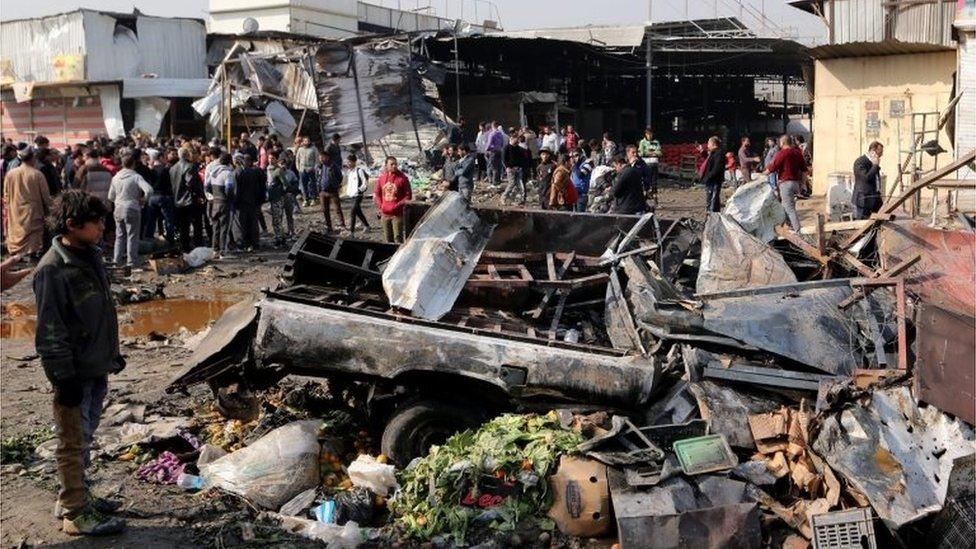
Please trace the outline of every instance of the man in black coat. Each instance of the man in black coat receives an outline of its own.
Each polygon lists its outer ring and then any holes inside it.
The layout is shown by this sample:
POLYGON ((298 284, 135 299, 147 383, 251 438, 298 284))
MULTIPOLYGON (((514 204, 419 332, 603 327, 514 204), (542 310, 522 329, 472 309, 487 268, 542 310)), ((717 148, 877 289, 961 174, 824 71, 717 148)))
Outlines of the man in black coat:
POLYGON ((233 203, 235 211, 234 226, 234 237, 239 249, 249 252, 255 250, 259 244, 258 216, 266 195, 267 185, 267 179, 264 171, 253 166, 253 159, 249 156, 245 155, 240 158, 241 166, 235 173, 236 192, 233 199, 233 203))
POLYGON ((720 139, 716 136, 711 136, 707 143, 707 147, 708 155, 701 169, 701 174, 700 181, 704 184, 706 192, 706 212, 719 212, 721 208, 721 191, 724 180, 725 169, 724 160, 720 147, 720 139))
POLYGON ((854 188, 851 201, 855 211, 855 220, 868 219, 870 215, 880 210, 883 200, 880 185, 880 159, 883 153, 883 146, 880 142, 874 141, 869 146, 867 154, 863 155, 856 159, 853 165, 854 181, 854 188))
POLYGON ((644 198, 644 190, 642 173, 637 167, 630 165, 622 155, 615 155, 612 162, 617 174, 612 186, 613 207, 612 212, 620 214, 643 214, 646 210, 646 202, 644 198))

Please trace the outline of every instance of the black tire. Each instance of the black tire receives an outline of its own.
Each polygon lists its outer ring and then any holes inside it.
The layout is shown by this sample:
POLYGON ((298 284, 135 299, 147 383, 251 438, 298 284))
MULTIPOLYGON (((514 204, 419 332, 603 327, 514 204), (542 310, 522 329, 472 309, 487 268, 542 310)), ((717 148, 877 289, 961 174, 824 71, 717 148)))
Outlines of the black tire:
POLYGON ((381 440, 381 450, 393 462, 402 467, 415 457, 426 455, 430 447, 442 443, 453 434, 478 425, 484 420, 483 414, 462 406, 431 400, 426 400, 407 405, 398 410, 385 425, 381 440))

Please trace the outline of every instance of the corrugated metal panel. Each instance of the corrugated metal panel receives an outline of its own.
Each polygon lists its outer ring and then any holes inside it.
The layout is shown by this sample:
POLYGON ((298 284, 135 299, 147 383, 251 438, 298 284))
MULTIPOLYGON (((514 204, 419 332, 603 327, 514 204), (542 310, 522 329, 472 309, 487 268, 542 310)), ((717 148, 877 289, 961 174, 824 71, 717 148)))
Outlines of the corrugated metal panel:
POLYGON ((4 59, 10 60, 13 71, 20 81, 54 81, 55 77, 52 62, 54 55, 75 54, 85 54, 85 33, 81 11, 39 19, 23 20, 8 22, 0 24, 0 50, 4 59))
POLYGON ((207 78, 206 55, 206 28, 201 22, 187 19, 170 19, 154 17, 138 17, 136 26, 141 56, 141 69, 143 73, 155 73, 161 78, 207 78))
POLYGON ((892 11, 893 31, 893 38, 904 42, 920 42, 944 45, 953 45, 951 31, 955 13, 955 1, 938 0, 932 3, 914 4, 892 11))
POLYGON ((138 76, 138 49, 132 31, 122 27, 116 34, 116 19, 108 15, 92 11, 83 11, 85 32, 86 62, 86 78, 91 81, 111 80, 126 77, 138 76))
POLYGON ((833 10, 834 43, 863 42, 875 42, 884 40, 884 30, 885 14, 880 0, 838 0, 824 7, 829 19, 833 10))
POLYGON ((125 78, 123 82, 123 90, 122 97, 127 98, 150 97, 204 97, 210 84, 210 79, 206 78, 125 78))
POLYGON ((543 38, 569 41, 613 47, 636 47, 641 45, 645 32, 644 26, 623 26, 605 27, 585 26, 587 27, 539 29, 512 31, 493 32, 489 35, 513 38, 543 38))
POLYGON ((815 47, 807 51, 813 59, 826 59, 852 57, 861 57, 904 54, 926 53, 951 50, 951 47, 922 43, 910 43, 891 41, 881 42, 861 42, 832 44, 815 47))

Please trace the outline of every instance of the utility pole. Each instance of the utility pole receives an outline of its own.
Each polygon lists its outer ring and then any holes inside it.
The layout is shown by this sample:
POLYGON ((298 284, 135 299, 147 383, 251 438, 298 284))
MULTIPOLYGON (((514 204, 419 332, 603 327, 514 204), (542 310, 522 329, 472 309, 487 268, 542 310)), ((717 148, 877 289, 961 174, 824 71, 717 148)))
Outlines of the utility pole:
POLYGON ((456 121, 459 121, 461 116, 460 80, 459 75, 459 61, 458 38, 459 27, 461 26, 460 20, 457 20, 454 26, 453 38, 454 48, 455 89, 456 101, 456 121))
POLYGON ((646 54, 645 64, 646 76, 646 127, 652 127, 652 55, 651 36, 652 14, 652 4, 653 0, 648 0, 648 19, 645 28, 646 54))

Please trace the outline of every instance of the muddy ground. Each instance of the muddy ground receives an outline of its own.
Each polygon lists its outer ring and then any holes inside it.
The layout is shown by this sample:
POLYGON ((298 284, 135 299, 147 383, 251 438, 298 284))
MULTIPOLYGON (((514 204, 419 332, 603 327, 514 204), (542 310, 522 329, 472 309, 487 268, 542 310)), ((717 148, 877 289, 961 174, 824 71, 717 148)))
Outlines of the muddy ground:
MULTIPOLYGON (((52 462, 35 460, 29 470, 15 464, 5 464, 0 475, 0 541, 3 547, 30 546, 101 547, 178 547, 264 545, 275 540, 273 530, 243 525, 251 521, 240 505, 189 494, 176 487, 152 485, 135 479, 133 463, 98 459, 92 466, 97 493, 122 499, 129 528, 125 535, 102 539, 72 538, 62 533, 53 515, 57 484, 52 462)), ((225 308, 245 296, 275 285, 288 250, 267 248, 257 253, 218 261, 185 274, 160 277, 149 271, 135 274, 133 281, 146 285, 163 282, 166 298, 122 306, 119 310, 122 347, 128 366, 122 373, 110 377, 110 392, 106 404, 131 403, 148 405, 147 414, 186 415, 209 402, 209 390, 198 385, 189 396, 165 394, 164 388, 190 354, 184 342, 219 316, 225 308)), ((0 329, 0 430, 4 439, 43 432, 51 427, 51 389, 34 354, 31 278, 2 295, 3 314, 0 329)), ((659 212, 662 217, 704 217, 702 188, 671 184, 661 185, 659 212)), ((297 218, 298 229, 324 226, 318 206, 305 209, 297 218)), ((805 224, 809 223, 821 201, 811 199, 802 203, 805 224)), ((497 197, 479 192, 481 202, 497 203, 497 197)), ((377 218, 371 202, 365 214, 371 221, 377 218)), ((375 226, 365 237, 381 238, 375 226)))

